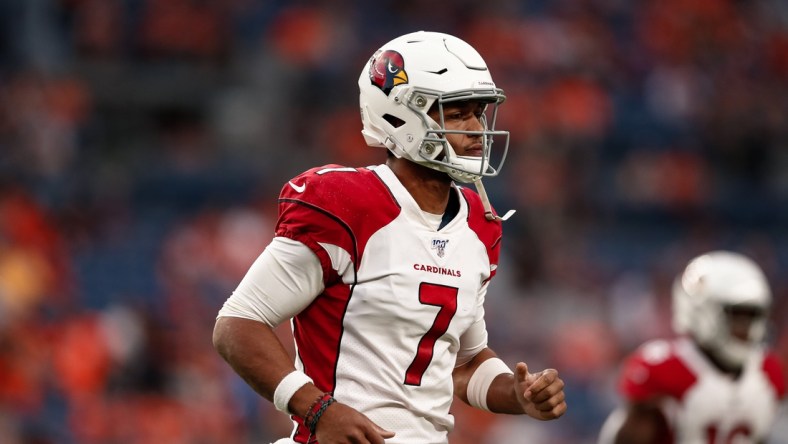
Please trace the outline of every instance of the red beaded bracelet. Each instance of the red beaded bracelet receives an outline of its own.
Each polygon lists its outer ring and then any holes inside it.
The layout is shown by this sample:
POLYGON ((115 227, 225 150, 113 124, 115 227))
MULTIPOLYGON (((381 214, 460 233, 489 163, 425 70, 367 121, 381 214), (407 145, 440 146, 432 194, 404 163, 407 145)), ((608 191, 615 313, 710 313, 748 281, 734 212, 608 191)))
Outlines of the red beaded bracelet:
POLYGON ((330 393, 324 393, 313 402, 304 418, 304 423, 310 432, 310 437, 308 441, 311 441, 312 436, 315 434, 317 424, 320 418, 328 406, 337 401, 330 393))

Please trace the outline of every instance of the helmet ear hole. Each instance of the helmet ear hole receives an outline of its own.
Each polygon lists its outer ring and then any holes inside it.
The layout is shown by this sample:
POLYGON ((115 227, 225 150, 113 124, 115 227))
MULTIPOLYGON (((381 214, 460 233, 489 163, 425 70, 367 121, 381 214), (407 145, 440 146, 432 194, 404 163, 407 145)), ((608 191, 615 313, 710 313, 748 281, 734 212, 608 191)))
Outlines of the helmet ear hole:
POLYGON ((400 127, 406 123, 405 121, 397 117, 390 114, 385 114, 381 117, 387 122, 395 128, 399 128, 400 127))

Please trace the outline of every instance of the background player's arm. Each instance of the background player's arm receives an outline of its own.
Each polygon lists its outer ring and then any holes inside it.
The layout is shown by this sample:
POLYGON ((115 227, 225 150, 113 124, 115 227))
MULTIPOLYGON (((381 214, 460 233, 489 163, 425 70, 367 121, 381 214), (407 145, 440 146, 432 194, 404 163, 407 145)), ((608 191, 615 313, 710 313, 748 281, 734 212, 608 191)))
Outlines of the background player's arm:
POLYGON ((614 444, 655 444, 667 442, 671 442, 669 426, 656 400, 651 401, 633 402, 627 406, 622 424, 615 436, 614 444))

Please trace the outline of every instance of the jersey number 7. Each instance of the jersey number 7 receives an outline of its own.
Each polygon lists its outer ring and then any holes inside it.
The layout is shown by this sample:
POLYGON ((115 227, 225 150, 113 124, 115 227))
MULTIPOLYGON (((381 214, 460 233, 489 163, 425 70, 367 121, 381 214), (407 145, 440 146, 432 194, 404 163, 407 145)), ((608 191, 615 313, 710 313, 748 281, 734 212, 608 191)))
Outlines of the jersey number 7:
POLYGON ((419 342, 416 354, 405 375, 404 384, 417 386, 421 385, 422 378, 432 359, 436 341, 447 331, 451 321, 457 310, 457 304, 458 288, 422 282, 419 287, 419 300, 422 304, 436 306, 440 308, 432 325, 419 342))

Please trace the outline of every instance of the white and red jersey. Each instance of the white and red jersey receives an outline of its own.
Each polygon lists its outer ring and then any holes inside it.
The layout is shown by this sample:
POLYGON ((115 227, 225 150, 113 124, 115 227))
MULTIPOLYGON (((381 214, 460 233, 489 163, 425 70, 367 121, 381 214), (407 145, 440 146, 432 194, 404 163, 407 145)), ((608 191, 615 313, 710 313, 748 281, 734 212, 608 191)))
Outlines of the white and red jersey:
MULTIPOLYGON (((307 171, 285 184, 280 195, 276 235, 304 243, 319 258, 323 272, 324 291, 294 317, 292 323, 297 352, 296 366, 314 379, 316 386, 360 411, 382 427, 397 434, 386 443, 445 443, 454 422, 449 410, 453 397, 452 375, 459 349, 482 349, 487 342, 483 305, 486 287, 498 264, 501 222, 486 220, 480 197, 468 188, 454 187, 460 202, 459 213, 439 231, 430 223, 409 193, 386 165, 359 169, 331 165, 307 171), (484 336, 474 335, 472 344, 462 337, 473 326, 477 333, 481 327, 484 336)), ((297 417, 293 439, 305 444, 309 433, 297 417)))
POLYGON ((754 352, 746 363, 741 374, 735 378, 718 370, 688 337, 669 340, 654 340, 646 343, 628 358, 624 364, 619 386, 622 395, 631 402, 660 399, 663 411, 673 432, 674 444, 740 444, 765 442, 778 411, 780 401, 785 395, 785 381, 781 366, 776 356, 764 350, 754 352))

